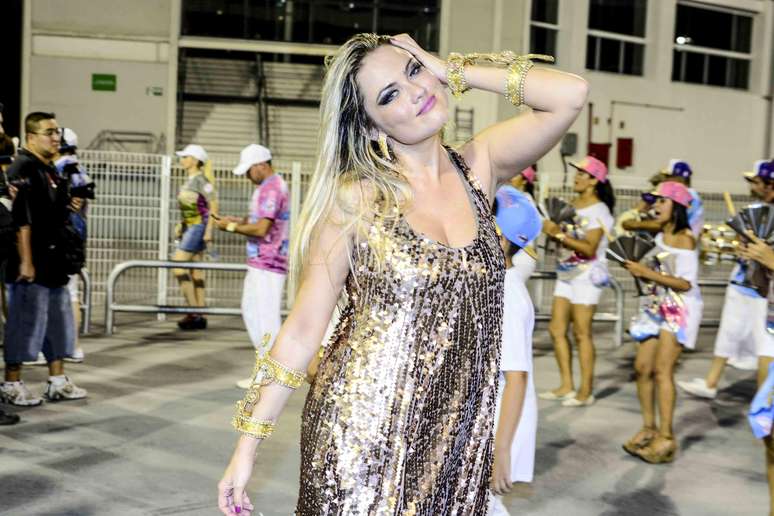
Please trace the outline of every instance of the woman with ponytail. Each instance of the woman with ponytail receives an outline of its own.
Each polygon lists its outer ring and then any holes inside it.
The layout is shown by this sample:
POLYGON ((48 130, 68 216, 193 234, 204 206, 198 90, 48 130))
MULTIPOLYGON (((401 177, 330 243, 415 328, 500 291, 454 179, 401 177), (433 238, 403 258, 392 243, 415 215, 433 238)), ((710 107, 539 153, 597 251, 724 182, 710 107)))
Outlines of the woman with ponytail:
MULTIPOLYGON (((200 145, 187 145, 183 150, 176 153, 180 160, 180 164, 187 174, 186 180, 179 190, 177 197, 181 213, 181 221, 176 228, 176 236, 178 240, 178 247, 173 257, 174 261, 202 261, 205 249, 212 238, 214 219, 212 215, 217 213, 217 199, 215 194, 214 175, 206 152, 200 145)), ((204 271, 200 269, 185 269, 177 268, 172 270, 177 279, 186 302, 191 307, 205 307, 205 292, 204 271)), ((207 329, 207 320, 200 314, 188 314, 177 323, 182 330, 207 329)))
MULTIPOLYGON (((241 436, 218 488, 222 514, 251 514, 254 508, 244 491, 260 444, 269 437, 293 390, 301 386, 314 356, 322 357, 309 389, 301 421, 301 479, 296 515, 303 516, 371 514, 459 515, 487 514, 493 458, 509 464, 509 450, 492 450, 503 301, 504 258, 490 208, 497 188, 553 147, 584 107, 588 86, 582 78, 550 69, 533 68, 529 57, 511 53, 451 55, 446 62, 425 51, 407 34, 391 37, 360 33, 349 40, 328 60, 321 101, 319 157, 292 240, 290 266, 298 285, 295 302, 270 352, 256 363, 256 376, 232 423, 241 436), (448 118, 447 85, 456 96, 472 88, 506 94, 515 105, 526 104, 533 109, 486 129, 457 151, 442 145, 441 131, 448 118), (321 351, 320 344, 334 307, 346 293, 336 330, 321 351), (495 62, 508 68, 476 65, 481 61, 495 62)), ((498 493, 507 490, 511 483, 504 481, 495 486, 498 493)))
POLYGON ((577 169, 574 182, 576 219, 572 227, 562 227, 548 220, 544 224, 544 232, 560 244, 557 268, 557 277, 549 329, 553 342, 560 373, 560 385, 557 389, 540 393, 539 398, 562 401, 563 406, 578 407, 594 404, 593 388, 595 349, 592 335, 592 320, 603 289, 608 280, 606 253, 608 242, 607 236, 614 224, 613 214, 615 199, 606 164, 591 156, 587 156, 580 162, 571 165, 577 169), (581 376, 580 389, 575 390, 572 369, 572 354, 567 332, 572 321, 574 341, 578 348, 581 376))

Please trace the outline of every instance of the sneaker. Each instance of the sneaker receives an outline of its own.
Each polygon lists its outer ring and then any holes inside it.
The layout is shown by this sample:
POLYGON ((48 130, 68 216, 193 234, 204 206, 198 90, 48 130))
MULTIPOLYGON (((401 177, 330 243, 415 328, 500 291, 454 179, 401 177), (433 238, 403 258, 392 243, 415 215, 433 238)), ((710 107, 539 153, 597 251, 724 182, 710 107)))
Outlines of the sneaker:
POLYGON ((717 393, 717 389, 708 387, 705 380, 701 378, 695 378, 691 381, 678 381, 677 384, 682 390, 696 397, 708 399, 714 399, 717 393))
POLYGON ((0 410, 0 426, 4 426, 16 424, 20 421, 20 417, 18 415, 14 414, 5 413, 4 411, 0 410))
POLYGON ((538 396, 540 399, 556 401, 563 401, 571 399, 574 399, 577 393, 574 389, 562 395, 558 395, 551 391, 545 391, 538 394, 538 396))
POLYGON ((580 400, 575 397, 565 400, 560 404, 565 407, 584 407, 593 405, 595 402, 595 396, 591 395, 584 400, 580 400))
POLYGON ((31 361, 26 361, 22 363, 25 365, 44 365, 48 364, 43 353, 39 352, 37 357, 35 360, 31 361))
POLYGON ((236 383, 237 387, 247 390, 252 384, 253 382, 253 377, 250 377, 245 379, 237 381, 236 383))
POLYGON ((187 314, 181 319, 177 322, 177 326, 182 330, 187 330, 194 329, 190 327, 195 316, 192 314, 187 314))
POLYGON ((191 324, 192 329, 197 330, 203 330, 207 328, 207 320, 205 317, 201 316, 195 316, 191 324))
POLYGON ((65 362, 76 363, 82 363, 86 357, 82 348, 76 348, 71 356, 63 358, 65 362))
POLYGON ((56 384, 50 380, 47 383, 44 396, 48 401, 60 401, 82 399, 87 397, 87 392, 85 389, 78 387, 67 376, 63 383, 56 384))
POLYGON ((0 400, 6 403, 19 406, 39 406, 43 401, 40 397, 35 397, 32 393, 26 386, 22 380, 18 382, 5 382, 0 385, 0 400))
POLYGON ((207 328, 207 319, 201 316, 197 315, 189 314, 184 318, 180 320, 177 324, 180 329, 185 330, 199 330, 207 328))

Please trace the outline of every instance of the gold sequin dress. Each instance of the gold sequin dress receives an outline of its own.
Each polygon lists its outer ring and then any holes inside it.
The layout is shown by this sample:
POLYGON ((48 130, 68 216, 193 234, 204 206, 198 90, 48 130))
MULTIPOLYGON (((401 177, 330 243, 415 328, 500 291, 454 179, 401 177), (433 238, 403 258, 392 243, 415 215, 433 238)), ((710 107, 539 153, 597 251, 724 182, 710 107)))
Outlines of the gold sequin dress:
POLYGON ((300 516, 340 515, 345 516, 386 515, 482 515, 486 513, 493 446, 493 424, 497 390, 503 298, 504 260, 486 196, 458 153, 448 150, 463 179, 478 221, 475 240, 463 248, 449 248, 414 232, 404 218, 389 226, 378 221, 371 225, 368 240, 353 252, 354 266, 345 286, 349 299, 308 394, 302 418, 300 494, 296 514, 300 516), (378 267, 372 247, 384 250, 383 267, 378 267))

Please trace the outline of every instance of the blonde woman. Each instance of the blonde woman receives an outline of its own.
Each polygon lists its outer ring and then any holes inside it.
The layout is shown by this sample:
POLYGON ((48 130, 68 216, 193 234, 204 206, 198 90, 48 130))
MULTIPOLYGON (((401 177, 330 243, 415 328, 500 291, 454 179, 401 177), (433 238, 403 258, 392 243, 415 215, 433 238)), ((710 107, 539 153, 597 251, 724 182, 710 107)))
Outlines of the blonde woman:
MULTIPOLYGON (((187 174, 187 179, 180 189, 177 196, 179 207, 181 211, 181 224, 177 231, 178 247, 172 259, 176 261, 201 261, 208 243, 212 240, 214 218, 210 215, 217 214, 214 182, 212 177, 207 177, 204 170, 208 157, 204 148, 198 145, 187 145, 183 150, 176 153, 180 159, 180 164, 187 174)), ((177 279, 187 304, 192 307, 205 307, 204 271, 200 269, 176 269, 172 270, 177 279)), ((188 314, 177 323, 182 330, 207 329, 207 320, 200 314, 188 314)))
POLYGON ((348 297, 336 329, 325 348, 307 397, 301 423, 301 482, 296 514, 303 516, 339 514, 485 514, 488 505, 503 299, 504 260, 490 208, 496 188, 552 148, 583 108, 588 86, 580 77, 553 70, 529 69, 531 63, 507 53, 494 60, 511 63, 509 68, 472 64, 474 57, 451 56, 446 62, 424 51, 407 34, 394 37, 360 34, 347 41, 329 61, 321 103, 321 137, 319 161, 291 245, 291 271, 300 281, 295 303, 269 354, 257 363, 256 379, 233 420, 241 435, 218 488, 222 514, 251 514, 254 506, 244 492, 260 442, 269 436, 293 389, 301 385, 308 365, 318 353, 327 324, 343 289, 348 297), (440 133, 448 118, 447 84, 458 95, 468 87, 502 94, 507 81, 510 100, 519 105, 523 99, 533 110, 486 129, 457 152, 443 146, 440 133))

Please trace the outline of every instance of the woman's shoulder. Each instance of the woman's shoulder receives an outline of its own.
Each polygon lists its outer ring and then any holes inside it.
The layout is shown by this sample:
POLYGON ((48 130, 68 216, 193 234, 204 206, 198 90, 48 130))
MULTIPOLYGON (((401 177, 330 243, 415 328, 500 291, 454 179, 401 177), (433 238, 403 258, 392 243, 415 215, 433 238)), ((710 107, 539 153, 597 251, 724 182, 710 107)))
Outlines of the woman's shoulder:
POLYGON ((669 235, 667 246, 682 250, 692 251, 696 249, 696 239, 690 229, 685 229, 675 234, 669 235))

